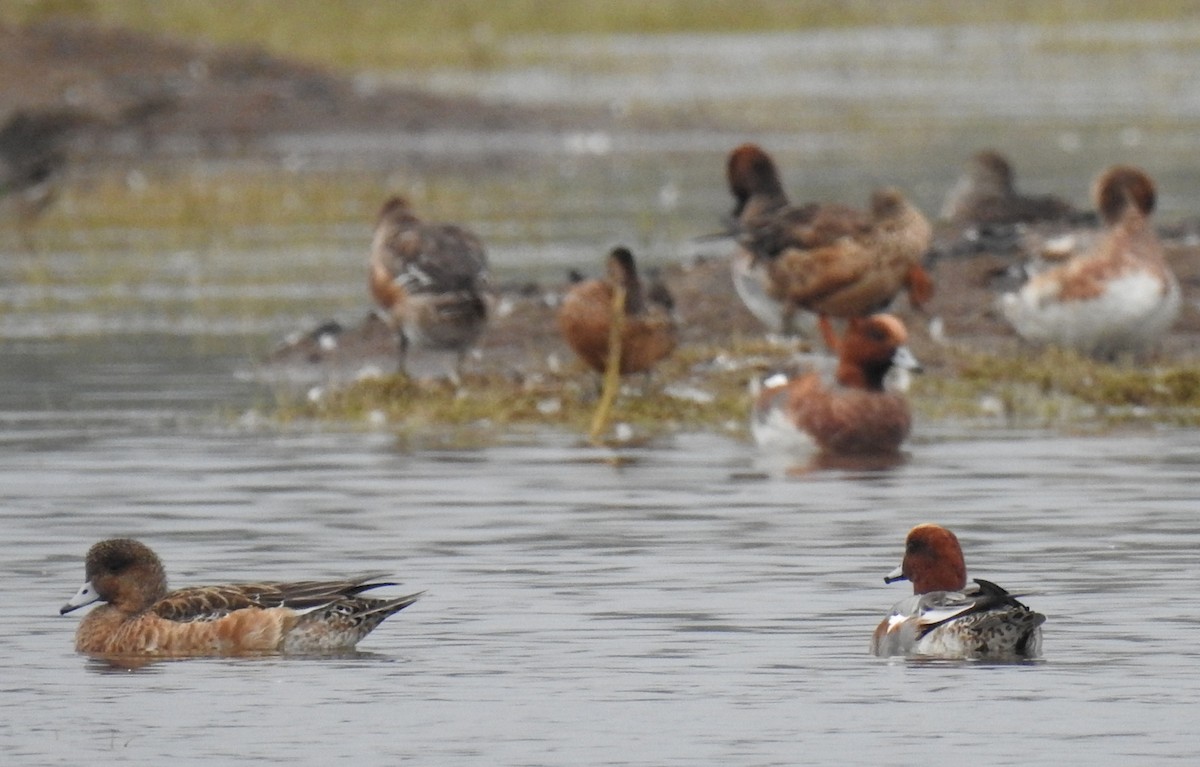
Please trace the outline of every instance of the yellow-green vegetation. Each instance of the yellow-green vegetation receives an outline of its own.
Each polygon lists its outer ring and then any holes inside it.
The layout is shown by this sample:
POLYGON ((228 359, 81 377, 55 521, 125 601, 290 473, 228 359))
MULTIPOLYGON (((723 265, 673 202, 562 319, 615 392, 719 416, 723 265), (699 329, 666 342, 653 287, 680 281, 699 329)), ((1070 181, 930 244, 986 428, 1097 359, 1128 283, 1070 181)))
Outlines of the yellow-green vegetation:
POLYGON ((110 229, 135 230, 149 234, 170 232, 182 244, 196 245, 212 239, 230 241, 252 229, 260 239, 263 230, 287 229, 289 238, 304 237, 297 229, 311 229, 314 235, 327 240, 329 225, 358 224, 369 239, 377 210, 387 194, 406 193, 414 205, 436 217, 471 218, 483 201, 511 198, 511 188, 499 180, 488 182, 449 175, 436 179, 421 178, 415 186, 391 185, 386 177, 356 171, 291 173, 265 164, 245 163, 242 168, 207 172, 190 169, 179 172, 162 169, 121 174, 110 171, 82 178, 65 187, 57 205, 51 207, 37 224, 37 235, 48 238, 77 236, 81 232, 110 229))
POLYGON ((425 0, 141 0, 7 0, 0 4, 0 22, 23 23, 62 15, 225 44, 260 45, 275 53, 353 70, 404 70, 439 66, 482 68, 497 65, 505 55, 503 41, 516 36, 532 35, 773 32, 824 27, 1022 22, 1060 24, 1091 20, 1103 21, 1177 19, 1195 6, 1183 0, 1144 0, 1135 4, 1121 0, 1081 0, 1053 3, 1036 0, 1005 0, 980 4, 955 0, 907 0, 898 3, 875 0, 621 0, 454 0, 448 3, 425 0))
MULTIPOLYGON (((284 424, 298 420, 330 421, 370 428, 389 427, 408 437, 418 438, 470 431, 476 438, 499 438, 518 427, 556 428, 588 437, 598 400, 599 377, 574 362, 563 371, 531 370, 519 377, 494 373, 465 375, 461 387, 445 383, 414 382, 402 375, 363 380, 343 388, 326 390, 317 395, 281 395, 276 417, 284 424)), ((607 418, 611 428, 596 436, 601 440, 627 426, 630 430, 629 438, 636 441, 668 433, 704 431, 741 434, 745 429, 749 400, 746 383, 754 372, 751 367, 713 364, 718 357, 731 358, 730 353, 715 347, 693 346, 684 348, 657 368, 651 377, 627 376, 607 418)), ((768 348, 761 342, 736 343, 738 357, 751 359, 754 351, 768 348)))
MULTIPOLYGON (((1049 350, 1034 354, 989 354, 972 351, 949 351, 942 366, 916 377, 909 395, 918 425, 964 420, 979 428, 1004 427, 1047 428, 1086 433, 1139 425, 1200 425, 1200 365, 1174 364, 1149 368, 1101 363, 1066 352, 1049 350)), ((335 422, 343 425, 391 429, 409 439, 493 441, 528 428, 553 428, 587 437, 597 402, 597 376, 576 365, 561 373, 539 370, 519 378, 495 374, 467 376, 462 386, 415 383, 399 375, 363 381, 313 397, 283 397, 274 416, 283 423, 307 420, 335 422)), ((736 340, 725 346, 686 346, 657 369, 647 385, 638 377, 628 377, 613 407, 605 440, 624 427, 630 440, 639 441, 673 433, 708 431, 746 437, 750 402, 747 383, 787 353, 761 341, 736 340)))
POLYGON ((919 377, 914 385, 913 400, 920 415, 929 418, 993 418, 1004 424, 1040 427, 1062 427, 1076 430, 1103 429, 1132 424, 1200 425, 1200 366, 1195 361, 1169 362, 1148 366, 1127 362, 1107 363, 1080 356, 1071 352, 1052 348, 1036 352, 991 354, 974 351, 956 351, 949 356, 946 369, 935 375, 919 377))

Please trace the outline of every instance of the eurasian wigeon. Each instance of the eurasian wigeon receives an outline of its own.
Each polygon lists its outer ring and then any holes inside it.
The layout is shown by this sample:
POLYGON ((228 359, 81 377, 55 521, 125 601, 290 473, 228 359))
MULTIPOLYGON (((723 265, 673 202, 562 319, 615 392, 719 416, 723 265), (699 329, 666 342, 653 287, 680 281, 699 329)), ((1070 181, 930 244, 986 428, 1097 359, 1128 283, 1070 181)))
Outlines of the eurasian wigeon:
POLYGON ((1144 352, 1167 332, 1180 312, 1181 292, 1176 278, 1166 262, 1160 242, 1149 220, 1157 199, 1154 183, 1142 170, 1129 166, 1113 166, 1099 176, 1093 186, 1093 198, 1106 229, 1083 251, 1071 257, 1065 263, 1034 275, 1017 291, 1004 294, 999 302, 1004 316, 1023 339, 1036 345, 1057 345, 1100 358, 1110 358, 1124 352, 1144 352))
POLYGON ((464 228, 454 224, 424 222, 415 216, 408 202, 403 197, 393 196, 385 202, 379 214, 371 249, 369 269, 369 284, 372 295, 383 310, 399 337, 403 367, 408 374, 418 378, 457 377, 461 359, 483 333, 488 313, 484 294, 487 283, 487 257, 480 238, 464 228))
POLYGON ((907 347, 907 333, 902 321, 891 315, 881 314, 849 320, 845 334, 839 344, 840 350, 836 372, 832 379, 818 371, 811 371, 790 380, 781 374, 768 378, 753 404, 751 423, 754 436, 759 445, 773 447, 815 446, 828 453, 861 455, 894 453, 908 436, 911 426, 910 408, 901 393, 886 390, 884 379, 893 366, 908 370, 918 369, 918 362, 907 347))
POLYGON ((947 195, 940 214, 942 219, 957 224, 983 226, 1066 220, 1079 215, 1068 202, 1052 195, 1034 196, 1021 195, 1015 188, 1012 167, 1004 156, 993 150, 982 150, 972 157, 965 171, 947 195))
POLYGON ((662 286, 644 292, 632 253, 626 247, 616 247, 607 257, 607 279, 585 280, 573 286, 564 297, 558 311, 557 320, 563 338, 582 360, 595 371, 603 373, 607 365, 611 326, 614 315, 614 295, 617 287, 623 287, 625 295, 619 371, 622 375, 649 371, 674 350, 677 342, 677 330, 668 294, 662 286))
POLYGON ((372 575, 338 581, 272 582, 183 588, 169 592, 164 567, 154 551, 134 539, 109 539, 93 545, 87 553, 83 587, 59 612, 64 614, 97 601, 106 602, 83 618, 76 632, 76 651, 90 655, 127 656, 224 656, 266 654, 315 654, 350 650, 386 618, 417 601, 420 593, 394 598, 364 597, 363 592, 390 584, 372 575))
MULTIPOLYGON (((882 188, 872 194, 870 211, 865 213, 839 204, 788 205, 773 162, 760 147, 750 144, 734 149, 727 166, 729 184, 736 201, 734 213, 738 223, 740 252, 734 258, 735 281, 745 301, 748 294, 761 304, 761 295, 778 304, 783 328, 789 328, 798 309, 814 312, 823 318, 864 316, 885 309, 900 290, 907 290, 911 304, 919 308, 931 298, 934 286, 922 263, 931 243, 932 229, 926 217, 896 188, 882 188)), ((821 324, 827 342, 833 339, 827 321, 821 324)))
MULTIPOLYGON (((744 144, 734 149, 728 156, 726 171, 727 183, 736 204, 730 216, 734 234, 752 227, 761 219, 788 209, 789 203, 773 159, 756 144, 744 144)), ((748 310, 772 332, 809 337, 816 335, 817 319, 815 314, 792 307, 785 313, 784 304, 772 295, 766 261, 757 257, 752 251, 739 243, 733 254, 731 269, 735 290, 748 310)), ((840 209, 852 217, 862 215, 845 206, 832 206, 827 209, 828 215, 840 209)), ((808 211, 812 205, 799 210, 808 211)))
POLYGON ((871 643, 871 652, 880 658, 899 655, 948 659, 1013 660, 1036 657, 1041 651, 1041 628, 1045 616, 1030 609, 998 585, 979 578, 967 584, 965 563, 958 540, 951 531, 938 525, 926 523, 912 528, 907 537, 902 565, 883 579, 888 583, 907 579, 913 584, 913 595, 897 603, 875 631, 871 643))

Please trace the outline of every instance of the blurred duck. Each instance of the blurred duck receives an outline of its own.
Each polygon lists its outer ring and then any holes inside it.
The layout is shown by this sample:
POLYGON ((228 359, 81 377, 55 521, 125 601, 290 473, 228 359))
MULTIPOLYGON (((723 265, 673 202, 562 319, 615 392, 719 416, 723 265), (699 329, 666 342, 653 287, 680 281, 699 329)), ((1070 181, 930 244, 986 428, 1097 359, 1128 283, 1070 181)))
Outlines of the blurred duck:
POLYGON ((801 310, 822 315, 821 331, 832 349, 833 335, 827 317, 861 317, 885 309, 901 289, 907 289, 911 303, 919 308, 932 297, 933 283, 921 264, 930 244, 932 231, 928 220, 894 187, 874 191, 869 213, 838 204, 789 205, 773 161, 761 148, 749 143, 732 151, 727 166, 728 183, 734 197, 739 246, 733 265, 735 285, 747 306, 769 325, 791 331, 801 310))
POLYGON ((0 127, 0 204, 14 216, 26 248, 33 250, 30 228, 56 198, 68 163, 67 146, 73 134, 91 122, 86 116, 72 110, 52 110, 40 111, 16 110, 0 127))
POLYGON ((993 150, 982 150, 972 157, 964 173, 948 193, 940 214, 942 219, 956 224, 985 226, 996 225, 1008 225, 1041 221, 1059 221, 1077 218, 1080 214, 1067 202, 1055 196, 1028 196, 1020 194, 1015 189, 1011 165, 1003 155, 993 150))
POLYGON ((478 339, 485 328, 488 313, 484 295, 487 284, 487 257, 481 241, 471 232, 455 224, 427 223, 417 218, 404 198, 396 196, 387 199, 380 212, 370 253, 369 284, 373 296, 399 337, 402 364, 406 373, 417 378, 447 378, 456 381, 462 358, 478 339))
POLYGON ((647 372, 674 350, 677 342, 677 330, 672 314, 671 298, 662 285, 655 285, 644 292, 632 253, 624 247, 616 247, 610 253, 607 260, 607 278, 582 281, 573 286, 564 297, 557 315, 560 331, 565 341, 588 366, 600 373, 605 372, 609 351, 610 328, 613 317, 614 293, 617 287, 624 287, 624 322, 621 340, 620 374, 647 372))
MULTIPOLYGON (((756 144, 743 144, 730 153, 726 166, 727 183, 736 203, 731 215, 731 224, 735 232, 742 232, 770 216, 788 210, 789 204, 773 159, 756 144)), ((771 332, 808 337, 816 336, 817 320, 816 314, 792 307, 786 314, 783 303, 771 295, 767 263, 740 243, 734 252, 731 268, 735 289, 747 309, 771 332)), ((850 208, 835 205, 827 206, 830 217, 836 208, 852 216, 859 215, 850 208)), ((817 206, 811 205, 799 211, 807 211, 817 206)))
POLYGON ((885 658, 898 655, 950 659, 1017 660, 1036 657, 1041 651, 1041 628, 1045 616, 1030 609, 998 585, 981 579, 967 583, 965 562, 957 537, 945 527, 929 523, 916 526, 908 533, 902 565, 884 578, 886 583, 909 579, 913 586, 913 595, 897 603, 875 631, 871 643, 871 653, 885 658))
POLYGON ((64 614, 97 601, 106 603, 88 613, 76 629, 76 651, 91 655, 124 656, 223 656, 284 653, 292 654, 321 653, 350 650, 385 619, 415 602, 421 594, 392 598, 364 597, 362 592, 394 584, 376 581, 374 575, 338 581, 272 582, 183 588, 169 592, 164 567, 155 553, 137 540, 112 538, 93 545, 86 555, 85 582, 78 592, 59 612, 64 614))
POLYGON ((1154 182, 1140 169, 1129 166, 1113 166, 1100 175, 1093 186, 1093 199, 1105 228, 1086 248, 1059 265, 1034 275, 1017 291, 1003 294, 1000 303, 1004 316, 1022 338, 1036 345, 1057 345, 1100 358, 1111 358, 1120 354, 1145 352, 1169 330, 1180 310, 1181 294, 1179 285, 1164 257, 1162 247, 1149 220, 1157 201, 1154 182))
POLYGON ((902 394, 885 390, 885 378, 893 367, 905 370, 917 370, 919 365, 907 346, 907 333, 902 321, 891 315, 882 314, 866 317, 851 318, 841 343, 836 373, 831 377, 814 370, 793 378, 778 374, 766 379, 752 409, 752 430, 758 444, 765 447, 816 447, 826 453, 848 455, 894 454, 911 431, 911 418, 908 405, 902 394))

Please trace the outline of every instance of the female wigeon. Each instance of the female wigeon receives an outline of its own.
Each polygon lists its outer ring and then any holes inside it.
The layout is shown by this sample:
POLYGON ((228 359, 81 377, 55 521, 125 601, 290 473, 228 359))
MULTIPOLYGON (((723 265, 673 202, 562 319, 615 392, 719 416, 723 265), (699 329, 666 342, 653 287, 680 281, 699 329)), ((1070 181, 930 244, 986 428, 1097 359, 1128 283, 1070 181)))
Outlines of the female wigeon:
POLYGON ((932 228, 924 215, 895 188, 883 188, 872 194, 870 211, 865 213, 837 204, 788 205, 773 162, 765 152, 755 145, 743 145, 732 152, 726 169, 735 204, 739 246, 734 262, 735 282, 751 310, 766 315, 767 309, 755 310, 753 303, 762 304, 761 295, 777 305, 783 328, 789 328, 798 310, 806 310, 822 316, 822 331, 827 342, 833 339, 826 317, 860 317, 885 309, 900 290, 907 290, 911 304, 919 308, 932 297, 933 283, 921 264, 930 246, 932 228))
POLYGON ((885 390, 884 380, 892 366, 910 370, 918 368, 918 363, 907 347, 907 332, 902 322, 894 316, 881 314, 850 320, 842 340, 836 373, 832 381, 820 372, 813 371, 792 379, 779 374, 768 378, 753 404, 752 431, 758 444, 773 447, 816 446, 827 453, 860 455, 894 453, 911 431, 911 418, 908 404, 902 394, 885 390))
POLYGON ((386 618, 417 601, 419 593, 396 598, 361 597, 362 592, 392 584, 375 580, 375 575, 337 581, 274 582, 185 588, 168 592, 165 570, 159 558, 146 545, 131 539, 109 539, 93 545, 86 555, 84 586, 60 611, 61 615, 97 601, 107 603, 91 611, 81 622, 76 633, 76 651, 93 655, 172 656, 223 656, 280 653, 309 654, 350 650, 386 618))
POLYGON ((404 198, 396 196, 385 201, 379 214, 370 253, 369 284, 372 295, 398 334, 403 367, 409 375, 422 378, 446 377, 456 381, 461 359, 483 332, 487 319, 487 308, 484 297, 487 281, 487 259, 481 240, 471 232, 455 224, 427 223, 417 218, 404 198))
POLYGON ((972 157, 964 173, 948 193, 940 214, 943 220, 965 225, 1007 225, 1040 221, 1061 221, 1078 215, 1069 203, 1053 195, 1037 196, 1022 195, 1015 189, 1012 167, 1004 156, 993 150, 982 150, 972 157))
POLYGON ((902 565, 883 579, 888 583, 908 579, 913 585, 913 595, 897 603, 875 631, 871 643, 871 653, 881 657, 900 655, 949 659, 972 659, 1011 660, 1037 657, 1041 647, 1041 626, 1046 617, 1030 609, 998 585, 981 579, 967 583, 965 562, 957 537, 943 526, 925 523, 915 527, 908 533, 902 565))
POLYGON ((1144 172, 1131 166, 1113 166, 1100 175, 1093 186, 1093 198, 1106 230, 1085 250, 1060 265, 1034 275, 1017 291, 1004 294, 999 304, 1005 317, 1021 337, 1030 343, 1058 345, 1100 358, 1110 358, 1124 352, 1143 352, 1166 333, 1178 315, 1181 303, 1180 287, 1163 254, 1162 247, 1149 220, 1157 198, 1154 184, 1144 172))
POLYGON ((589 367, 603 374, 607 364, 615 289, 620 286, 625 292, 623 326, 621 336, 620 374, 646 372, 672 352, 677 344, 677 332, 669 296, 664 287, 644 292, 632 253, 624 247, 616 247, 610 253, 607 260, 607 279, 585 280, 572 287, 564 297, 557 316, 560 331, 565 341, 589 367))

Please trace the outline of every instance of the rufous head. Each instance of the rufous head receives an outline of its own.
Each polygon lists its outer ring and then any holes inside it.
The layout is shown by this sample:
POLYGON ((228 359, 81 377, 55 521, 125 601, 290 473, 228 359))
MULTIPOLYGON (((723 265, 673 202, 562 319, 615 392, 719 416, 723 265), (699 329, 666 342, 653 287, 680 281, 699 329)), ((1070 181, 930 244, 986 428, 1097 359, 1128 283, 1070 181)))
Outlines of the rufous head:
POLYGON ((902 321, 890 314, 877 314, 864 317, 856 317, 849 320, 846 331, 839 345, 839 365, 837 377, 841 385, 877 391, 882 391, 884 378, 893 366, 919 371, 920 366, 915 357, 907 347, 908 333, 902 321))
POLYGON ((1093 184, 1092 193, 1094 204, 1103 221, 1109 224, 1117 223, 1129 210, 1134 210, 1147 217, 1153 212, 1156 205, 1156 186, 1146 173, 1137 167, 1125 165, 1117 165, 1109 168, 1099 175, 1093 184))
POLYGON ((908 580, 913 584, 913 594, 923 594, 940 591, 959 591, 966 586, 966 569, 961 547, 954 533, 939 525, 925 522, 911 529, 906 539, 905 552, 901 566, 884 577, 885 583, 891 583, 900 580, 908 580))
POLYGON ((727 181, 731 192, 737 202, 734 213, 735 217, 740 214, 748 199, 755 195, 763 195, 783 199, 785 195, 777 169, 772 159, 762 148, 755 144, 749 143, 738 146, 730 153, 727 163, 727 181))

